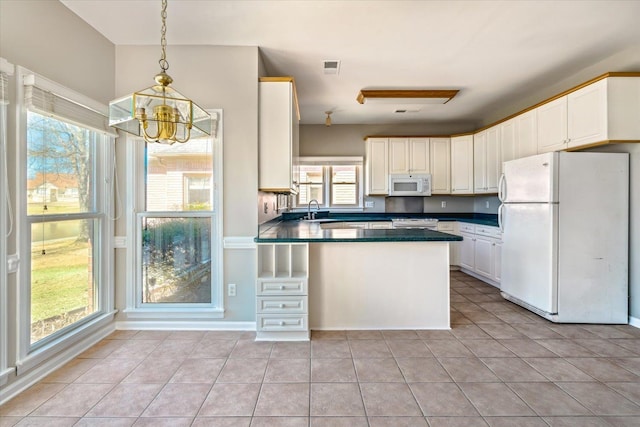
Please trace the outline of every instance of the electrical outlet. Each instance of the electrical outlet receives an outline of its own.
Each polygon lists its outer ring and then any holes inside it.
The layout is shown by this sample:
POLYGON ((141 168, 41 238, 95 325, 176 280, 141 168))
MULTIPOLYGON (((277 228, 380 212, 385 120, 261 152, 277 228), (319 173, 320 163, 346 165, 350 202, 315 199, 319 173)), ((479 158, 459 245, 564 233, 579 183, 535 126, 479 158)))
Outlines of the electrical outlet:
POLYGON ((365 208, 373 208, 374 206, 374 201, 365 201, 365 208))
POLYGON ((230 283, 229 285, 228 283, 228 296, 230 297, 234 297, 237 295, 236 288, 236 284, 234 284, 230 283))
POLYGON ((490 202, 488 201, 487 200, 485 206, 488 210, 490 207, 490 202))
POLYGON ((446 201, 442 201, 441 204, 441 208, 446 208, 446 201))

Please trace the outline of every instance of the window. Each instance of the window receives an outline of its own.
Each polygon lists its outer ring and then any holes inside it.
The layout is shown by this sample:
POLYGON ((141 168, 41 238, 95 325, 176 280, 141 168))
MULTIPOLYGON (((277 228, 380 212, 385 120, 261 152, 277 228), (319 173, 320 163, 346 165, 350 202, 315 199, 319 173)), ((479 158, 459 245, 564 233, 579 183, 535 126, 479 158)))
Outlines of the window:
POLYGON ((297 198, 297 206, 303 206, 316 199, 320 206, 330 208, 362 208, 362 190, 361 186, 362 158, 300 158, 300 186, 297 198))
MULTIPOLYGON (((134 217, 137 239, 134 249, 136 256, 132 267, 134 271, 133 286, 129 293, 127 314, 134 319, 138 315, 146 317, 152 312, 172 313, 184 318, 202 312, 208 313, 217 312, 222 313, 222 296, 221 291, 222 273, 219 258, 221 240, 219 236, 220 224, 219 207, 216 180, 221 168, 221 140, 213 138, 200 138, 191 140, 184 144, 167 145, 150 143, 137 139, 128 141, 132 157, 140 160, 132 163, 130 173, 141 176, 138 194, 142 196, 136 200, 138 214, 134 217)), ((214 113, 216 119, 221 113, 214 113)))
POLYGON ((320 205, 324 204, 324 166, 306 165, 300 165, 300 184, 298 196, 298 204, 307 204, 312 200, 316 199, 320 205))
POLYGON ((113 135, 106 126, 106 117, 98 111, 95 103, 65 88, 21 69, 24 84, 22 98, 25 108, 21 116, 24 126, 23 157, 26 161, 21 167, 25 184, 22 195, 22 232, 25 237, 20 252, 26 268, 20 270, 21 301, 26 301, 26 309, 19 319, 23 357, 75 333, 108 316, 111 308, 109 273, 112 267, 109 251, 104 251, 111 234, 111 223, 108 219, 107 196, 109 192, 107 171, 112 171, 113 135), (92 102, 91 109, 84 102, 92 102))

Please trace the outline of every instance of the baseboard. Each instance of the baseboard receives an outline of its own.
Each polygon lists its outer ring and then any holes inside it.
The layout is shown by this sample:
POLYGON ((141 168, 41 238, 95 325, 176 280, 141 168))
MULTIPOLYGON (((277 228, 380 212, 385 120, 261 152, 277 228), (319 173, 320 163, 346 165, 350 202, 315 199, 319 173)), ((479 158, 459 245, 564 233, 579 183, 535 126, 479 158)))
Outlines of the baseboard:
POLYGON ((97 330, 96 332, 61 351, 54 356, 25 373, 12 378, 12 380, 8 385, 4 385, 0 391, 0 405, 1 405, 36 383, 54 371, 70 361, 109 335, 114 331, 114 323, 109 324, 97 330))
POLYGON ((483 276, 476 273, 465 268, 459 267, 459 271, 471 276, 484 282, 499 289, 500 289, 500 284, 483 276))
POLYGON ((234 321, 187 321, 183 322, 171 321, 132 321, 127 320, 123 321, 117 321, 115 325, 115 330, 179 330, 220 331, 256 331, 256 323, 253 321, 246 322, 234 321))
POLYGON ((633 326, 637 328, 640 328, 640 318, 629 316, 629 325, 633 326))

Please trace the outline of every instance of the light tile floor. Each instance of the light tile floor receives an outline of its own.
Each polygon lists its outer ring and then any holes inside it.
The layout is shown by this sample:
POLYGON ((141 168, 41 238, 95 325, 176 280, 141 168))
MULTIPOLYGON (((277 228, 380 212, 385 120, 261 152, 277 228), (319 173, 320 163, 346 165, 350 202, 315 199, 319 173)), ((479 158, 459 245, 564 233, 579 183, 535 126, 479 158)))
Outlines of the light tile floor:
POLYGON ((626 325, 555 325, 501 298, 497 289, 459 272, 451 272, 452 331, 357 331, 313 332, 311 342, 254 342, 254 333, 220 332, 118 331, 0 408, 0 426, 134 426, 317 427, 387 427, 430 426, 434 427, 517 426, 640 426, 640 330, 626 325))

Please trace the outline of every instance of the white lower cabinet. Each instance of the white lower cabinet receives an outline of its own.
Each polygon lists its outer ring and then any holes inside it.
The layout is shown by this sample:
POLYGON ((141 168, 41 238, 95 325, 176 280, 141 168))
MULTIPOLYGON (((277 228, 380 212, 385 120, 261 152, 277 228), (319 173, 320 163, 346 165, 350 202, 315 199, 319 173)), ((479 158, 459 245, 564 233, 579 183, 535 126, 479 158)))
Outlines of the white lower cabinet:
POLYGON ((463 232, 460 232, 460 236, 464 238, 459 244, 459 266, 471 270, 475 270, 475 235, 463 232))
MULTIPOLYGON (((453 221, 439 221, 437 227, 437 231, 455 235, 459 235, 457 222, 453 221)), ((449 244, 449 264, 452 266, 458 265, 458 260, 459 246, 460 242, 455 241, 451 241, 449 244)))
POLYGON ((501 257, 502 239, 500 229, 497 227, 478 225, 467 223, 460 223, 459 228, 463 241, 459 243, 459 266, 467 272, 480 279, 499 288, 501 269, 501 257))
POLYGON ((492 245, 492 241, 489 239, 482 236, 476 236, 475 241, 475 272, 484 276, 491 277, 494 269, 492 245))
POLYGON ((256 340, 309 340, 310 334, 308 323, 308 243, 277 243, 275 244, 257 244, 257 251, 258 274, 256 282, 256 340))

